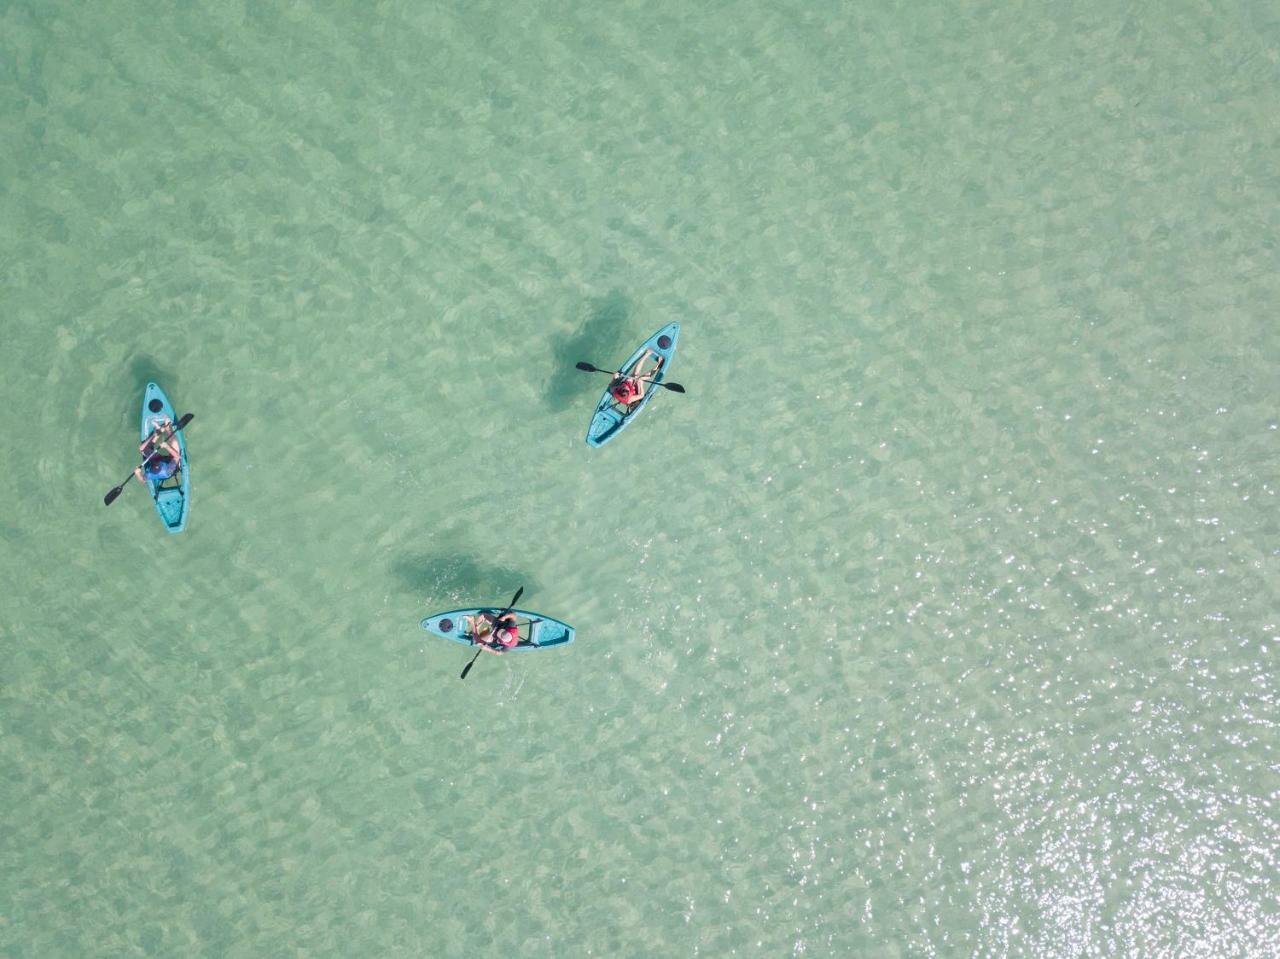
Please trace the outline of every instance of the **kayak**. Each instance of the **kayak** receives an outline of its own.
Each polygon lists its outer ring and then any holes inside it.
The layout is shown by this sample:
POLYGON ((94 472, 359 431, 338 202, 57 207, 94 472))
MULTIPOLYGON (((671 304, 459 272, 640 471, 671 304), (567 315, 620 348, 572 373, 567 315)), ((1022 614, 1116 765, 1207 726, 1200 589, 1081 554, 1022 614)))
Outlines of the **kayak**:
POLYGON ((638 416, 659 389, 658 383, 665 379, 676 347, 679 330, 679 323, 671 323, 655 333, 638 348, 619 370, 624 373, 629 372, 649 349, 663 358, 663 362, 654 381, 649 386, 641 400, 628 408, 617 402, 607 386, 590 423, 586 439, 587 444, 593 447, 600 447, 610 441, 638 416))
MULTIPOLYGON (((159 514, 169 532, 178 533, 185 530, 190 499, 188 458, 182 430, 177 435, 181 456, 179 472, 164 481, 146 480, 159 514)), ((161 388, 154 383, 148 383, 144 392, 141 420, 141 441, 145 441, 151 434, 157 422, 163 417, 176 423, 177 417, 169 400, 161 388)))
MULTIPOLYGON (((568 644, 573 641, 575 632, 572 627, 564 623, 539 614, 517 609, 511 609, 516 616, 520 643, 504 651, 513 652, 535 651, 568 644)), ((448 611, 424 619, 421 623, 422 628, 432 634, 463 645, 474 646, 470 633, 472 618, 482 612, 488 612, 496 616, 502 608, 474 608, 448 611)))

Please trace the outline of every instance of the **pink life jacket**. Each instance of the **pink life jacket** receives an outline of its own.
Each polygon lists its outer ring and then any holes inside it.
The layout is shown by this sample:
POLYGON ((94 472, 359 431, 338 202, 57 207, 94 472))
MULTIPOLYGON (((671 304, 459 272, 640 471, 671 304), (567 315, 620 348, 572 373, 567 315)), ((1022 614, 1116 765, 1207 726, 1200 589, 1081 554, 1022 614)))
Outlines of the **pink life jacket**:
POLYGON ((611 395, 620 403, 628 405, 643 397, 643 389, 631 378, 624 378, 610 389, 611 395))

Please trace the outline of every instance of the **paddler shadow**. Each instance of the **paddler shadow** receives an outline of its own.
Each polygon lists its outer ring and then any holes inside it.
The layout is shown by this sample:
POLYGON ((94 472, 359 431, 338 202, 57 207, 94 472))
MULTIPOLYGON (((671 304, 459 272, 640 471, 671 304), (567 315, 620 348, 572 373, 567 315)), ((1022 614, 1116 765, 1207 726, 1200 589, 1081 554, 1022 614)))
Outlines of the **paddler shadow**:
POLYGON ((454 605, 462 606, 506 603, 514 591, 523 586, 527 595, 538 591, 538 582, 527 573, 510 567, 479 563, 464 555, 453 554, 444 556, 424 554, 402 558, 393 565, 394 572, 406 589, 422 597, 429 604, 438 604, 441 609, 454 605))
POLYGON ((544 399, 550 409, 559 413, 579 401, 584 394, 598 394, 603 388, 603 382, 593 385, 583 382, 588 378, 597 378, 576 369, 575 364, 582 360, 602 368, 617 361, 617 354, 625 348, 624 328, 631 311, 630 301, 620 291, 614 290, 604 297, 592 301, 587 317, 576 332, 552 337, 553 369, 544 389, 544 399))
POLYGON ((178 387, 181 379, 158 363, 155 358, 147 354, 136 354, 130 362, 130 376, 134 390, 124 398, 124 405, 127 409, 127 419, 136 419, 138 408, 138 398, 149 383, 155 382, 175 401, 180 402, 178 387))
POLYGON ((169 370, 160 366, 153 356, 143 354, 138 354, 132 360, 130 366, 131 377, 137 393, 141 394, 148 383, 154 382, 161 386, 167 394, 174 395, 178 390, 180 380, 169 370))

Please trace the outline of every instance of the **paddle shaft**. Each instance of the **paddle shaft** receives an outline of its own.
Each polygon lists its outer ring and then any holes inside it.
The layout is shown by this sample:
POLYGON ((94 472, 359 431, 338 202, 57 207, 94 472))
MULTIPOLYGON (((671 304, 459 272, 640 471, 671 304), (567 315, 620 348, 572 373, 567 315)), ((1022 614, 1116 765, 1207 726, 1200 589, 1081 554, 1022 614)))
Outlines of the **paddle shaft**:
MULTIPOLYGON (((622 377, 626 375, 620 371, 614 372, 606 369, 602 369, 584 361, 576 364, 576 368, 588 372, 592 372, 603 373, 612 377, 622 377)), ((685 389, 681 384, 658 381, 654 383, 654 385, 679 393, 686 393, 685 389)))

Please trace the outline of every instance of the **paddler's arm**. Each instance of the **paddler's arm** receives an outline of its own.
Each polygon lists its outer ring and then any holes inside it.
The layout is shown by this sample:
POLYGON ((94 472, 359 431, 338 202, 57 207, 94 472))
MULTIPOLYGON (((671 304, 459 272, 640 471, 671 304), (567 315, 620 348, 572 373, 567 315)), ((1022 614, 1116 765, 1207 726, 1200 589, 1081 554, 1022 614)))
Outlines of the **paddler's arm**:
POLYGON ((147 438, 140 443, 139 449, 144 455, 148 455, 147 450, 148 446, 154 447, 159 445, 166 444, 168 440, 172 439, 175 433, 173 422, 168 422, 155 428, 147 438))

